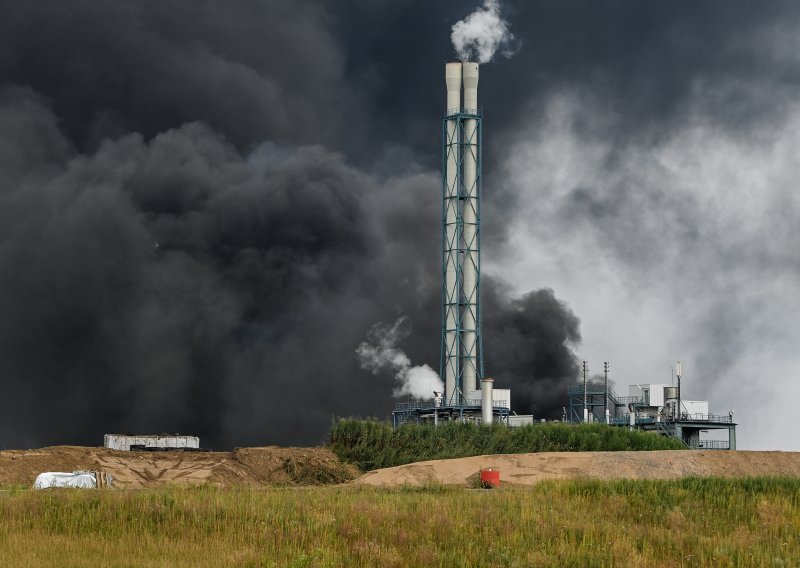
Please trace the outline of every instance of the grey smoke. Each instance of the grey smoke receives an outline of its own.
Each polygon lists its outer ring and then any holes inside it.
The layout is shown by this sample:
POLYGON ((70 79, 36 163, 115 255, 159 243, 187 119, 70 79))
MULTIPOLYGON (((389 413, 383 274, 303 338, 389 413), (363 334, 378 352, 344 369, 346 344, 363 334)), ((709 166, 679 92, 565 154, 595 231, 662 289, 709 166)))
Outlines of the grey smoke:
POLYGON ((453 47, 461 60, 466 61, 473 59, 482 64, 490 62, 499 49, 505 57, 513 56, 515 37, 510 31, 508 23, 501 17, 500 0, 484 0, 483 5, 463 19, 454 24, 451 31, 451 39, 453 47))
POLYGON ((369 371, 375 375, 385 372, 390 373, 398 384, 392 393, 394 397, 410 396, 416 399, 432 399, 434 391, 443 392, 444 384, 436 371, 426 364, 413 366, 407 354, 397 344, 409 336, 411 331, 407 317, 401 317, 390 325, 380 323, 373 325, 367 335, 367 340, 358 345, 356 352, 361 368, 369 371))

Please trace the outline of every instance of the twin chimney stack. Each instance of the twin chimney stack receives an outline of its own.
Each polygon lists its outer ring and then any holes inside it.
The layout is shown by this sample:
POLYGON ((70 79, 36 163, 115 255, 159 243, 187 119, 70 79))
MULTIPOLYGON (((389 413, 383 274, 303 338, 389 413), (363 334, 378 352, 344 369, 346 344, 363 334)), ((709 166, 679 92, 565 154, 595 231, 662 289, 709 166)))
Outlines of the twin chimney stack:
POLYGON ((441 374, 445 384, 445 404, 455 405, 464 403, 464 393, 476 391, 483 376, 480 298, 480 212, 482 176, 481 165, 482 143, 482 118, 478 105, 477 91, 479 76, 479 64, 472 62, 446 64, 447 107, 443 123, 443 210, 442 221, 443 263, 441 374))

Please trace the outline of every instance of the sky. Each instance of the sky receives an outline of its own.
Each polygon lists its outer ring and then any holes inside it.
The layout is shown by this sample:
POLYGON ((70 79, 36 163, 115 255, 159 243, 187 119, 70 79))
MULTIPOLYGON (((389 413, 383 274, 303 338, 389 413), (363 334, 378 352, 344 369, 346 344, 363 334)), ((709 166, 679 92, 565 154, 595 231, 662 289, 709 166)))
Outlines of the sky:
MULTIPOLYGON (((388 416, 401 389, 394 372, 361 366, 358 347, 383 329, 399 329, 397 346, 414 366, 439 369, 440 313, 441 116, 445 108, 444 63, 457 57, 450 35, 479 6, 477 0, 244 0, 238 1, 0 0, 0 387, 0 448, 99 443, 107 432, 191 432, 207 447, 322 443, 336 416, 388 416)), ((796 374, 800 361, 800 281, 798 165, 794 152, 800 142, 800 6, 796 2, 584 0, 505 0, 492 3, 512 35, 482 67, 479 95, 484 114, 483 279, 485 366, 498 387, 510 387, 516 412, 557 419, 585 359, 594 374, 609 360, 614 389, 624 394, 630 383, 670 383, 676 360, 682 361, 684 398, 710 400, 712 413, 735 411, 739 449, 800 450, 791 420, 800 389, 796 374)))

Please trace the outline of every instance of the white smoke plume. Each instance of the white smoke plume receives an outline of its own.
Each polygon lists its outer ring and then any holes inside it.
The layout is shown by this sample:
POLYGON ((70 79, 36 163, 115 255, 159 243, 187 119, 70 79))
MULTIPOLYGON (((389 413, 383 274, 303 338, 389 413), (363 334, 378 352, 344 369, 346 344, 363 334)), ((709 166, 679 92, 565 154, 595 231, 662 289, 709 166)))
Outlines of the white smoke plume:
POLYGON ((409 395, 417 399, 429 399, 433 397, 433 391, 443 391, 444 385, 437 373, 427 365, 413 366, 407 354, 395 345, 410 334, 410 328, 404 315, 391 325, 387 325, 380 323, 374 325, 367 334, 367 341, 362 342, 356 350, 362 370, 368 370, 377 375, 382 372, 391 372, 399 384, 393 391, 393 396, 400 397, 409 395))
POLYGON ((460 59, 464 61, 475 59, 481 64, 490 62, 498 50, 506 57, 510 57, 516 52, 514 35, 509 31, 508 23, 500 17, 500 0, 485 0, 482 6, 462 20, 453 25, 451 36, 452 44, 460 59))

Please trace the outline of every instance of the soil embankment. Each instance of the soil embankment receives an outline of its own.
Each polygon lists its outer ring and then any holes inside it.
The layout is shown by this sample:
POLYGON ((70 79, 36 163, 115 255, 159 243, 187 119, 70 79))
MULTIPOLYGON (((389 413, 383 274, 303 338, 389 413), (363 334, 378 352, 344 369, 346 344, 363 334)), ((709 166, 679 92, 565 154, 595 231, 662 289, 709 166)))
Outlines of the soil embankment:
POLYGON ((566 452, 480 456, 456 459, 427 461, 369 472, 353 483, 361 485, 392 486, 403 485, 419 486, 434 483, 449 485, 471 485, 479 469, 492 467, 501 471, 501 482, 506 484, 527 485, 550 479, 594 479, 605 480, 628 479, 674 479, 693 476, 737 477, 774 476, 800 477, 800 452, 722 451, 687 451, 596 452, 566 452))
POLYGON ((101 470, 113 475, 115 487, 129 488, 154 487, 172 484, 212 484, 225 487, 241 485, 316 485, 351 482, 356 485, 391 486, 419 486, 434 483, 450 485, 472 485, 480 468, 499 468, 503 484, 527 485, 550 479, 673 479, 691 476, 738 477, 773 476, 800 477, 800 453, 744 451, 561 452, 480 456, 456 459, 427 461, 369 472, 361 476, 355 466, 343 464, 333 452, 326 448, 290 448, 272 447, 238 448, 232 452, 128 452, 92 447, 59 446, 42 449, 0 451, 0 484, 31 484, 39 473, 49 471, 101 470))
POLYGON ((244 485, 270 485, 274 484, 305 485, 339 483, 355 478, 359 473, 356 467, 342 464, 335 454, 326 448, 284 448, 276 447, 238 448, 232 452, 131 452, 92 447, 58 446, 34 450, 16 450, 0 451, 0 484, 32 484, 38 474, 47 471, 99 470, 111 474, 117 487, 152 487, 170 484, 201 484, 208 483, 221 486, 244 485))

